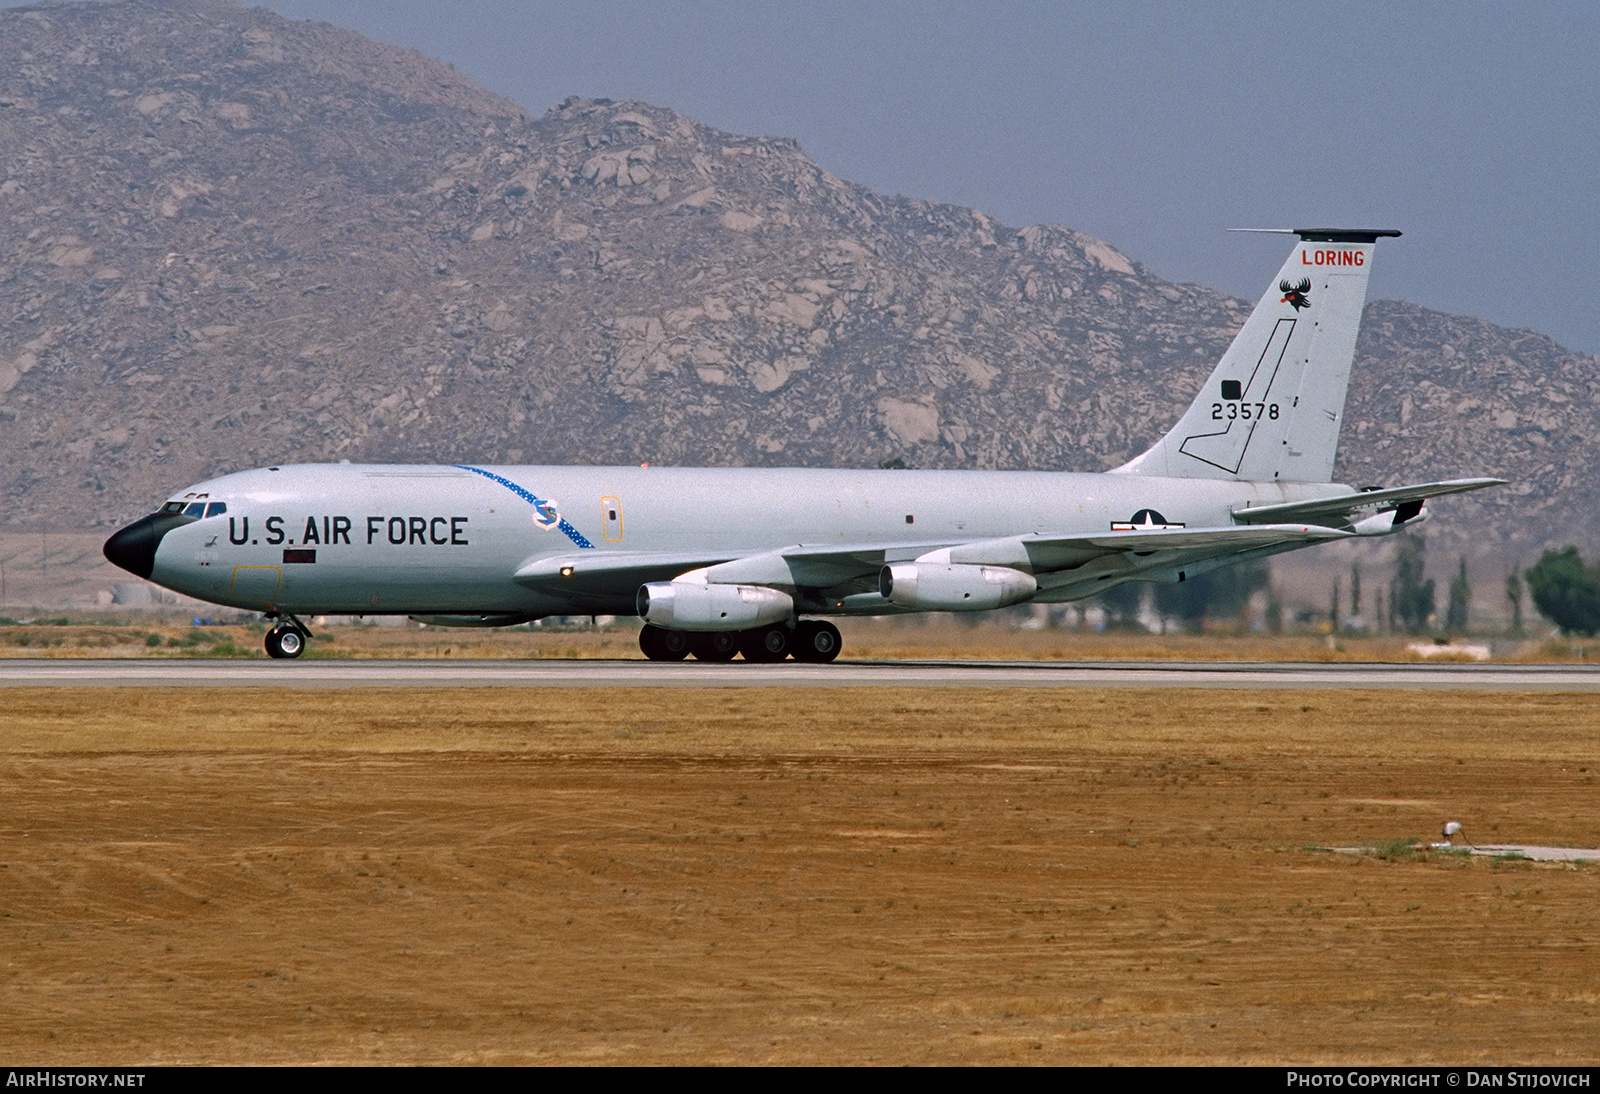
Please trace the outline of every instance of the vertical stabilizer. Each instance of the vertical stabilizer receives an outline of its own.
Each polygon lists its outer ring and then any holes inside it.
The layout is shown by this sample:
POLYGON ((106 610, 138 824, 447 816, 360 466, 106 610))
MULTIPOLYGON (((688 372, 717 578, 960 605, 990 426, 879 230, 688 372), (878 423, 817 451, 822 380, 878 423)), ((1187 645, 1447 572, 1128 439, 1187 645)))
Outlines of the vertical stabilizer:
POLYGON ((1298 244, 1178 425, 1146 452, 1114 471, 1148 476, 1264 481, 1326 482, 1331 480, 1349 377, 1376 239, 1401 235, 1395 230, 1293 229, 1298 244))

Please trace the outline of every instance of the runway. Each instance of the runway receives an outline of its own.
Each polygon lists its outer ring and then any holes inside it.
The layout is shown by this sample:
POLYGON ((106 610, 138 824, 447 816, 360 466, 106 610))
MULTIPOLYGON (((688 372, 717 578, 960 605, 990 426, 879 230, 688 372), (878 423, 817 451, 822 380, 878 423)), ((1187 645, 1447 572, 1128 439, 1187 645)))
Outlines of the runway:
POLYGON ((842 661, 831 664, 662 663, 630 660, 350 660, 316 659, 295 662, 212 659, 20 659, 0 660, 0 687, 255 687, 305 689, 370 687, 649 688, 795 687, 1061 688, 1090 687, 1250 689, 1414 689, 1600 692, 1600 666, 1577 665, 1175 662, 1020 662, 842 661))

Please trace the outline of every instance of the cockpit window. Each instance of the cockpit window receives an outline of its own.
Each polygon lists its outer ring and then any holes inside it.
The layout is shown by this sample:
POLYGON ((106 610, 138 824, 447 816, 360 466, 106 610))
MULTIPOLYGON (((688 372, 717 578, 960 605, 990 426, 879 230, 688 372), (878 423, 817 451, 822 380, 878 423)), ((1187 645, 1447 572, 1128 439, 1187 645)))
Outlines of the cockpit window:
POLYGON ((182 513, 185 507, 185 503, 181 501, 170 501, 161 508, 160 513, 165 514, 177 514, 182 513))
POLYGON ((205 515, 209 517, 220 515, 225 513, 227 508, 225 503, 218 502, 208 503, 205 515))
POLYGON ((206 507, 204 502, 192 502, 184 510, 184 515, 198 518, 204 516, 206 507))

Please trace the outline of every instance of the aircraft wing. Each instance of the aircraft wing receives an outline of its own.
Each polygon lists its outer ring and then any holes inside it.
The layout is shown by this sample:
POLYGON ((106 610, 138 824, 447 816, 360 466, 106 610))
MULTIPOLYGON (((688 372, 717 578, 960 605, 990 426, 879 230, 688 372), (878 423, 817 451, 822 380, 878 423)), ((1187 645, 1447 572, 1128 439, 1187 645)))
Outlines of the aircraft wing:
POLYGON ((1135 557, 1177 552, 1230 553, 1286 544, 1298 546, 1323 540, 1345 538, 1351 533, 1319 525, 1291 524, 1221 526, 1208 528, 1165 528, 1063 535, 1031 534, 962 543, 936 551, 924 552, 918 560, 951 564, 1010 566, 1037 574, 1076 568, 1094 559, 1108 556, 1135 557))
POLYGON ((1062 535, 1035 534, 943 544, 925 541, 835 545, 799 544, 745 555, 656 552, 575 552, 529 560, 513 576, 520 585, 588 605, 595 611, 620 611, 642 584, 680 579, 719 585, 765 586, 790 592, 802 610, 871 614, 898 611, 878 593, 879 575, 885 565, 911 560, 943 565, 1005 566, 1035 575, 1042 599, 1068 599, 1135 578, 1176 580, 1237 561, 1326 540, 1350 537, 1350 532, 1314 524, 1269 524, 1062 535))
POLYGON ((1088 596, 1131 579, 1178 581, 1232 564, 1323 541, 1351 537, 1351 532, 1318 525, 1275 524, 1101 532, 1084 535, 1032 535, 962 544, 927 560, 960 564, 1009 566, 1032 573, 1037 578, 1039 602, 1063 601, 1088 596))
POLYGON ((630 601, 640 584, 670 580, 686 572, 728 561, 732 556, 726 553, 622 552, 588 550, 531 559, 518 568, 511 579, 527 588, 566 597, 614 599, 620 589, 630 601))
POLYGON ((1243 549, 1292 542, 1298 544, 1345 537, 1347 533, 1322 526, 1280 523, 1245 526, 1140 530, 1094 534, 1090 536, 1056 537, 1042 536, 1024 537, 1024 542, 1032 542, 1043 548, 1094 549, 1098 551, 1136 552, 1210 548, 1243 549))
POLYGON ((603 587, 670 580, 699 569, 715 570, 709 578, 712 582, 827 587, 867 574, 874 580, 884 562, 913 558, 942 544, 921 542, 818 546, 800 544, 773 550, 750 553, 730 549, 717 553, 582 551, 530 559, 515 572, 513 580, 531 589, 567 594, 603 587))
POLYGON ((1233 512, 1234 519, 1249 524, 1301 521, 1338 526, 1353 524, 1357 514, 1366 511, 1375 512, 1417 505, 1429 498, 1469 491, 1502 484, 1506 481, 1494 477, 1454 480, 1359 492, 1324 498, 1239 509, 1233 512))
POLYGON ((703 578, 712 584, 749 584, 801 589, 835 597, 849 590, 876 588, 879 571, 886 564, 903 561, 1005 566, 1037 574, 1077 568, 1096 558, 1188 554, 1211 555, 1348 537, 1349 533, 1319 525, 1274 525, 1112 532, 1056 536, 1029 534, 987 540, 838 545, 795 545, 733 559, 707 568, 703 578))

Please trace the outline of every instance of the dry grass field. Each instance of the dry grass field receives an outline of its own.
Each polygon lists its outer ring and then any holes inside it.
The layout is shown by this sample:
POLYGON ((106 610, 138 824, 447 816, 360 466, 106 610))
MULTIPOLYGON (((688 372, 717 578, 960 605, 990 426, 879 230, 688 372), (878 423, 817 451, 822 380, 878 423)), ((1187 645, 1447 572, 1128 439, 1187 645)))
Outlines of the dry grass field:
MULTIPOLYGON (((1407 647, 1418 639, 1401 635, 1361 636, 1306 634, 1163 634, 1032 629, 1017 626, 1014 618, 986 613, 969 621, 947 616, 881 620, 861 618, 839 620, 846 659, 941 660, 1193 661, 1414 662, 1421 659, 1407 647)), ((637 643, 638 621, 627 620, 603 627, 478 629, 312 622, 306 658, 489 659, 643 658, 637 643)), ((263 659, 263 623, 194 626, 189 616, 171 611, 54 617, 45 614, 26 625, 0 625, 0 658, 45 658, 242 657, 263 659)), ((1600 659, 1600 642, 1540 637, 1519 640, 1474 638, 1465 641, 1493 646, 1496 661, 1569 662, 1600 659)))
POLYGON ((7 690, 0 694, 0 1056, 19 1064, 300 1063, 1595 1063, 1600 1054, 1600 868, 1406 852, 1395 843, 1458 819, 1475 840, 1600 846, 1600 799, 1594 784, 1600 703, 1588 696, 1475 692, 801 689, 7 690), (1326 851, 1361 843, 1381 854, 1326 851))

